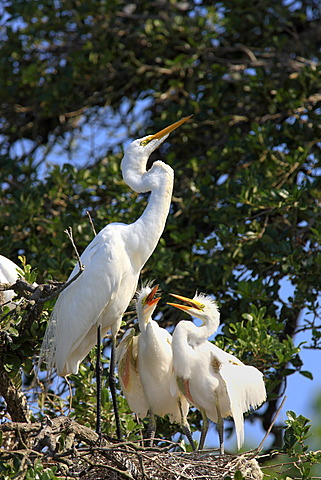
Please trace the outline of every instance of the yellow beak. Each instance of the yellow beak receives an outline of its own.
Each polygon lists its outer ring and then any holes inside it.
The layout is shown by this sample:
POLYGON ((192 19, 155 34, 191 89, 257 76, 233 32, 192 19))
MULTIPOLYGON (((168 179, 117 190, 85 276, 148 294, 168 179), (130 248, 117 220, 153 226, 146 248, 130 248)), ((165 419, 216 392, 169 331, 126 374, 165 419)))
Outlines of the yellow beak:
POLYGON ((193 116, 191 115, 188 116, 170 125, 158 132, 153 135, 150 136, 141 142, 143 146, 144 145, 147 145, 150 141, 163 138, 164 136, 170 133, 176 129, 193 116))
POLYGON ((173 303, 168 303, 167 301, 167 304, 175 307, 180 309, 184 311, 188 311, 192 308, 199 310, 203 310, 204 306, 202 303, 186 297, 174 294, 169 294, 172 296, 188 304, 189 305, 184 305, 173 303))
POLYGON ((192 307, 184 305, 173 303, 167 302, 167 306, 168 305, 175 307, 184 311, 187 311, 191 309, 192 307))

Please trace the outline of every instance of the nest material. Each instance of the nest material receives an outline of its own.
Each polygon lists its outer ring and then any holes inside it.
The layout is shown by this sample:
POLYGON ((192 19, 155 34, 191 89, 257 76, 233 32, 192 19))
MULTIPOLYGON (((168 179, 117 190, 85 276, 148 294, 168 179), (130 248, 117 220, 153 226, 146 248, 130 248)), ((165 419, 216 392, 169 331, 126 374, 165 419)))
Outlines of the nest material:
POLYGON ((194 480, 198 479, 207 480, 221 480, 225 478, 234 478, 235 472, 240 471, 245 480, 262 480, 263 474, 257 462, 254 458, 249 458, 245 455, 236 456, 230 455, 219 456, 211 453, 164 453, 145 450, 144 452, 138 451, 134 454, 127 454, 131 463, 128 467, 124 475, 120 472, 113 471, 115 464, 113 466, 106 462, 106 458, 96 458, 96 465, 88 471, 85 475, 81 477, 84 480, 105 480, 109 479, 118 480, 122 478, 140 480, 194 480), (102 466, 105 459, 104 467, 102 466))
POLYGON ((169 452, 167 448, 143 448, 137 444, 126 442, 117 443, 109 442, 104 439, 99 443, 98 435, 90 429, 75 422, 66 417, 59 417, 44 424, 36 423, 32 424, 12 423, 0 425, 6 440, 6 449, 1 451, 8 459, 16 457, 21 458, 24 465, 29 465, 40 459, 45 468, 57 466, 56 477, 65 479, 78 478, 85 480, 217 480, 228 478, 233 479, 235 472, 240 471, 246 480, 262 480, 263 474, 252 453, 237 455, 227 455, 221 456, 212 450, 191 453, 179 452, 169 452), (64 438, 63 449, 61 442, 64 438))

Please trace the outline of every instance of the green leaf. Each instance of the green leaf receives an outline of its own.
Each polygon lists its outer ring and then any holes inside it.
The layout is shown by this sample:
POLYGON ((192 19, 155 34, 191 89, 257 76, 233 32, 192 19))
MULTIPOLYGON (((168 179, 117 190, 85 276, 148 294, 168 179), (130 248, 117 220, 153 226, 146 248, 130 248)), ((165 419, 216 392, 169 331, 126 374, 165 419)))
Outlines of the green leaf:
POLYGON ((311 372, 302 370, 301 369, 299 373, 304 376, 310 379, 311 380, 313 380, 313 376, 311 372))

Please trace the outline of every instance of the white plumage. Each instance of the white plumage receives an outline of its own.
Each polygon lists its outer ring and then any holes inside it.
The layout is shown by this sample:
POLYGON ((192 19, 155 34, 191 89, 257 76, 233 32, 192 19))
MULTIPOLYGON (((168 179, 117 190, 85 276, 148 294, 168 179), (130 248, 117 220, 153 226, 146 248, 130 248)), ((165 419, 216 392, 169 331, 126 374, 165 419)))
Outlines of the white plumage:
POLYGON ((142 419, 146 417, 148 413, 148 404, 145 396, 138 369, 138 337, 135 333, 135 329, 131 328, 125 333, 116 349, 116 361, 118 365, 118 370, 120 385, 131 410, 140 418, 142 419))
POLYGON ((217 330, 219 323, 219 312, 215 303, 209 296, 197 295, 192 299, 174 295, 178 299, 184 301, 187 305, 168 303, 204 321, 199 328, 189 321, 182 321, 178 323, 173 334, 173 363, 179 387, 190 403, 201 411, 203 422, 200 444, 200 448, 203 448, 208 426, 207 418, 217 423, 220 441, 220 452, 224 454, 223 431, 223 418, 232 416, 235 424, 238 449, 244 442, 244 424, 243 413, 262 404, 266 398, 266 392, 262 374, 254 367, 245 365, 236 357, 222 350, 207 340, 217 330))
MULTIPOLYGON (((4 256, 0 255, 0 283, 15 283, 19 276, 17 269, 20 271, 21 269, 11 260, 4 256)), ((14 290, 5 290, 0 292, 0 306, 5 304, 7 306, 11 309, 15 307, 15 303, 11 301, 15 294, 14 290)))
POLYGON ((157 287, 152 288, 147 285, 137 294, 136 307, 140 332, 138 336, 133 336, 133 329, 125 334, 117 349, 117 356, 119 376, 122 389, 131 409, 141 418, 150 415, 149 433, 152 439, 155 432, 155 426, 154 415, 163 417, 168 414, 171 422, 178 422, 194 448, 186 417, 190 405, 178 389, 170 388, 175 379, 173 368, 172 338, 168 331, 160 327, 156 321, 152 319, 152 315, 160 298, 155 298, 157 287))
MULTIPOLYGON (((135 292, 140 272, 142 268, 154 250, 163 231, 169 210, 173 185, 173 169, 161 161, 155 161, 150 170, 145 170, 149 156, 166 139, 170 132, 187 120, 186 117, 154 135, 133 141, 126 150, 122 162, 122 171, 125 182, 136 192, 151 192, 148 204, 141 217, 132 224, 112 223, 103 228, 83 252, 81 260, 85 268, 79 277, 58 296, 43 342, 39 363, 45 358, 49 372, 55 366, 59 375, 63 376, 78 372, 79 364, 96 343, 98 325, 101 325, 103 336, 111 329, 113 339, 112 350, 114 349, 115 337, 119 329, 122 316, 135 292)), ((79 269, 77 264, 68 280, 72 279, 79 269)))

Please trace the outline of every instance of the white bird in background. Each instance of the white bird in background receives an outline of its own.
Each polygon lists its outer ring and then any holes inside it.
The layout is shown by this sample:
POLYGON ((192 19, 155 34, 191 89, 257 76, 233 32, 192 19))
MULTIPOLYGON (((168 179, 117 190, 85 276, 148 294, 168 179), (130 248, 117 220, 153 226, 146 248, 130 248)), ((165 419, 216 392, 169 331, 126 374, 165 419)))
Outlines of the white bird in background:
POLYGON ((146 285, 136 296, 136 308, 140 334, 134 337, 134 329, 130 329, 124 336, 117 348, 116 355, 120 383, 125 396, 131 409, 138 417, 144 418, 149 414, 148 436, 152 445, 156 429, 155 415, 163 417, 168 414, 171 423, 176 422, 180 424, 193 449, 194 445, 188 423, 186 419, 189 408, 188 402, 178 389, 172 395, 170 386, 175 379, 173 368, 172 338, 169 332, 159 326, 157 322, 152 319, 152 315, 160 298, 155 296, 159 286, 152 287, 146 285))
MULTIPOLYGON (((4 256, 0 255, 0 283, 7 283, 14 284, 19 277, 18 270, 21 271, 21 268, 8 258, 4 256)), ((11 301, 15 294, 14 290, 5 290, 0 292, 0 306, 7 306, 11 309, 17 305, 11 301)))
POLYGON ((200 410, 203 421, 199 449, 203 448, 208 428, 208 418, 216 423, 218 431, 220 444, 220 454, 224 454, 223 430, 223 418, 232 416, 235 424, 238 450, 244 442, 244 422, 243 413, 248 411, 251 407, 256 408, 266 400, 266 392, 262 373, 254 367, 245 365, 237 358, 212 344, 208 339, 218 328, 220 315, 216 304, 210 297, 202 294, 197 294, 192 300, 178 295, 172 295, 187 304, 185 305, 173 303, 168 304, 187 312, 190 315, 202 319, 203 325, 198 327, 189 321, 180 321, 177 325, 173 334, 172 346, 173 350, 173 363, 178 385, 180 389, 190 403, 200 410))
MULTIPOLYGON (((151 192, 148 203, 141 217, 132 224, 112 223, 103 228, 86 248, 81 257, 84 270, 77 279, 61 292, 56 302, 44 339, 39 362, 44 358, 47 362, 47 368, 49 372, 56 366, 58 375, 65 376, 78 372, 79 364, 95 345, 98 331, 98 338, 107 334, 111 330, 112 342, 109 379, 115 413, 118 439, 121 435, 117 409, 114 374, 114 357, 116 336, 120 326, 122 317, 136 290, 140 271, 153 252, 163 231, 170 207, 174 175, 171 167, 161 161, 155 161, 149 171, 145 168, 150 154, 163 143, 170 133, 191 117, 186 117, 155 134, 133 141, 126 150, 121 165, 124 180, 136 193, 151 192)), ((73 278, 80 269, 77 264, 68 279, 73 278)))

